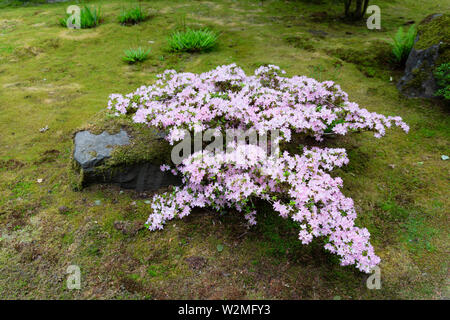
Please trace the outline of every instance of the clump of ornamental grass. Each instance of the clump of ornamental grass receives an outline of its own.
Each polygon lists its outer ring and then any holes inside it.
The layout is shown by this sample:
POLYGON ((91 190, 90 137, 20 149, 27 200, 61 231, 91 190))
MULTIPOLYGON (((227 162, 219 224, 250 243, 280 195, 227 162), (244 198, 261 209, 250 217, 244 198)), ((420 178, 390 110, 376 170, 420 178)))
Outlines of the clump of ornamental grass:
POLYGON ((172 52, 197 52, 208 51, 212 49, 216 46, 218 37, 217 33, 207 28, 201 29, 196 29, 186 28, 183 30, 172 33, 168 40, 169 47, 172 52))
POLYGON ((369 111, 348 100, 348 95, 333 81, 320 82, 304 76, 286 77, 279 67, 271 65, 258 68, 253 75, 248 75, 233 63, 201 74, 187 73, 178 73, 174 70, 168 70, 157 76, 157 81, 152 86, 142 86, 134 92, 125 95, 111 94, 108 107, 115 115, 128 117, 133 121, 166 130, 169 134, 164 138, 175 148, 187 144, 187 152, 183 149, 183 159, 175 161, 172 153, 172 163, 160 166, 162 171, 170 170, 181 177, 183 183, 168 192, 153 195, 151 213, 145 225, 151 230, 161 229, 171 220, 189 215, 195 207, 207 207, 219 213, 224 210, 238 210, 247 221, 249 226, 256 224, 257 209, 254 204, 263 201, 272 207, 274 212, 286 219, 292 219, 298 226, 298 238, 304 244, 309 244, 315 238, 323 239, 325 249, 339 257, 341 265, 354 265, 363 272, 370 272, 380 261, 370 242, 370 234, 367 229, 358 227, 355 222, 357 216, 353 200, 342 193, 343 180, 329 172, 350 162, 343 148, 303 148, 300 154, 276 151, 268 156, 267 145, 246 145, 245 136, 253 131, 262 137, 271 135, 271 152, 278 149, 275 145, 281 142, 289 143, 293 135, 311 136, 320 141, 329 133, 344 135, 363 130, 373 131, 376 138, 384 136, 387 128, 398 126, 408 133, 409 127, 397 116, 386 116, 369 111), (191 132, 204 132, 210 136, 221 137, 229 130, 236 130, 244 138, 241 142, 218 140, 221 148, 201 150, 191 154, 191 132))
POLYGON ((415 25, 413 25, 405 32, 401 26, 393 38, 392 48, 392 52, 394 56, 397 63, 403 66, 406 62, 414 44, 415 39, 417 32, 415 25))
POLYGON ((122 59, 129 64, 134 64, 140 62, 142 62, 148 59, 150 51, 150 49, 146 50, 141 47, 137 47, 139 48, 131 48, 127 50, 124 51, 124 55, 122 59))
POLYGON ((149 16, 145 11, 144 12, 140 6, 136 6, 136 7, 128 9, 123 9, 121 13, 118 18, 119 23, 123 25, 132 25, 137 24, 146 20, 150 17, 149 16))
POLYGON ((97 26, 101 23, 102 19, 102 15, 101 10, 99 7, 85 5, 85 6, 81 8, 80 13, 79 21, 77 19, 73 14, 66 14, 65 18, 60 19, 60 24, 64 27, 70 26, 70 23, 77 28, 79 28, 75 25, 79 22, 80 25, 78 26, 82 29, 93 28, 97 26))

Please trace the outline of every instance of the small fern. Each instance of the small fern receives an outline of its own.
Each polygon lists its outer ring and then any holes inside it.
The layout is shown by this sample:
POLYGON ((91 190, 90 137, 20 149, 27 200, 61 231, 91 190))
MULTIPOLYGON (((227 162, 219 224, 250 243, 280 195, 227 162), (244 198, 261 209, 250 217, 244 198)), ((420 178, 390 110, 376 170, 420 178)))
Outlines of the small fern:
POLYGON ((408 57, 412 49, 417 32, 415 25, 412 25, 406 33, 401 26, 393 38, 392 51, 395 57, 396 62, 403 66, 405 64, 408 57))

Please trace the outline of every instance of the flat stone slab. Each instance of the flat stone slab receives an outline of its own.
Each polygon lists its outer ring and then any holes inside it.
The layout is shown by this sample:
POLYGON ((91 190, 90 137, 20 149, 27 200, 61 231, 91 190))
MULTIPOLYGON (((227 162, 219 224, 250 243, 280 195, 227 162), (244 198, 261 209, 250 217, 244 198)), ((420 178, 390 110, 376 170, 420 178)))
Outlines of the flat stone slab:
POLYGON ((74 158, 84 170, 92 170, 104 160, 110 156, 114 146, 122 145, 126 145, 130 143, 130 139, 126 131, 120 129, 119 133, 112 135, 104 131, 99 135, 95 135, 87 131, 81 131, 76 133, 74 141, 75 146, 74 153, 74 158))
POLYGON ((147 150, 154 150, 155 157, 142 160, 138 160, 131 164, 120 161, 113 161, 114 165, 110 165, 109 160, 115 160, 113 152, 115 147, 126 146, 133 148, 135 145, 132 137, 125 130, 121 129, 117 134, 110 134, 104 130, 101 134, 94 134, 87 130, 80 131, 75 134, 74 141, 73 159, 75 164, 75 169, 80 178, 78 188, 82 188, 90 184, 103 183, 118 184, 121 188, 130 189, 134 189, 140 192, 145 191, 153 191, 164 187, 180 185, 182 180, 168 171, 162 172, 160 169, 160 160, 156 158, 161 155, 161 152, 169 152, 170 148, 161 148, 160 145, 167 143, 163 140, 164 134, 150 129, 148 133, 154 137, 154 144, 150 143, 146 146, 147 150))

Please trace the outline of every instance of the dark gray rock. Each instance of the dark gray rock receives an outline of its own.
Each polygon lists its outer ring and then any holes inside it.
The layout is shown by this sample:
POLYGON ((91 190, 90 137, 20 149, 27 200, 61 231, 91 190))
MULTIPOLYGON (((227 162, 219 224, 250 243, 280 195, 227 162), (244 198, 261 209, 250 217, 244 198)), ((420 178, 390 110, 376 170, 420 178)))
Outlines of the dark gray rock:
POLYGON ((419 27, 419 31, 412 49, 407 60, 404 74, 397 84, 397 88, 405 95, 409 97, 434 98, 438 87, 434 77, 434 72, 436 68, 445 61, 449 55, 449 46, 447 34, 448 23, 450 16, 438 13, 430 15, 420 22, 419 27))
MULTIPOLYGON (((120 168, 114 168, 117 169, 110 173, 105 180, 104 175, 97 176, 99 175, 93 176, 94 182, 113 183, 120 185, 121 188, 128 189, 134 189, 140 192, 148 190, 149 191, 157 190, 164 187, 181 185, 181 180, 168 171, 162 172, 159 165, 148 163, 142 163, 131 166, 124 166, 120 168)), ((91 179, 88 176, 88 181, 91 179)))
POLYGON ((409 97, 416 97, 433 98, 437 89, 437 85, 433 75, 433 71, 435 66, 435 62, 439 55, 440 42, 439 44, 434 45, 429 48, 421 50, 417 50, 413 48, 407 60, 404 75, 397 84, 399 90, 409 97))
MULTIPOLYGON (((112 166, 108 165, 106 161, 110 158, 114 147, 126 145, 133 145, 133 140, 126 131, 122 130, 118 134, 111 135, 105 131, 98 135, 93 134, 86 130, 76 133, 74 140, 74 148, 73 157, 79 172, 81 176, 79 188, 96 183, 105 183, 118 184, 121 188, 130 189, 134 189, 140 192, 148 190, 152 191, 172 185, 181 185, 181 179, 168 171, 162 172, 160 169, 160 164, 155 160, 156 164, 148 160, 135 163, 131 165, 119 162, 112 166)), ((161 132, 152 132, 157 140, 161 140, 166 135, 161 132)), ((147 147, 151 148, 152 144, 147 147)))
POLYGON ((113 146, 126 145, 130 143, 130 139, 127 133, 122 129, 118 134, 111 135, 105 131, 99 135, 95 135, 87 131, 81 131, 76 133, 74 142, 75 146, 74 154, 74 158, 85 171, 94 170, 96 166, 103 162, 106 158, 110 157, 113 146))
POLYGON ((437 14, 432 14, 426 17, 421 23, 428 23, 433 20, 442 16, 444 15, 441 13, 435 13, 437 14))

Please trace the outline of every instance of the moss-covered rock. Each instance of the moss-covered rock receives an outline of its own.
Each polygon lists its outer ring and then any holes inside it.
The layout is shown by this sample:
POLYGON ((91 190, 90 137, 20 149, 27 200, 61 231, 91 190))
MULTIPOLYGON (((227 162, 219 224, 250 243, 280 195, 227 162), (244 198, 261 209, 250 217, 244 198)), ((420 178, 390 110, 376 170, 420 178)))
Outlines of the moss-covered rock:
POLYGON ((171 185, 176 185, 180 183, 178 178, 169 173, 160 171, 160 164, 171 164, 171 147, 168 142, 163 139, 164 133, 154 128, 132 122, 130 118, 123 116, 117 117, 105 111, 98 114, 91 122, 74 132, 74 144, 70 169, 70 175, 73 188, 79 190, 91 183, 118 183, 121 187, 135 189, 139 191, 148 190, 154 190, 171 185))
POLYGON ((378 40, 377 41, 373 41, 361 49, 355 50, 354 48, 346 47, 337 48, 332 50, 328 50, 328 53, 346 62, 354 64, 364 75, 370 78, 375 77, 384 79, 388 79, 394 64, 392 57, 391 48, 387 42, 378 40))
POLYGON ((409 97, 418 97, 433 98, 438 88, 434 76, 435 69, 443 63, 450 61, 450 14, 434 14, 425 18, 419 25, 417 38, 406 63, 405 72, 397 85, 400 91, 409 97))
POLYGON ((415 44, 414 48, 417 50, 421 50, 429 48, 435 45, 440 44, 439 49, 439 55, 434 65, 441 65, 442 63, 446 63, 450 61, 450 14, 435 14, 427 17, 419 24, 418 29, 419 38, 415 44))

